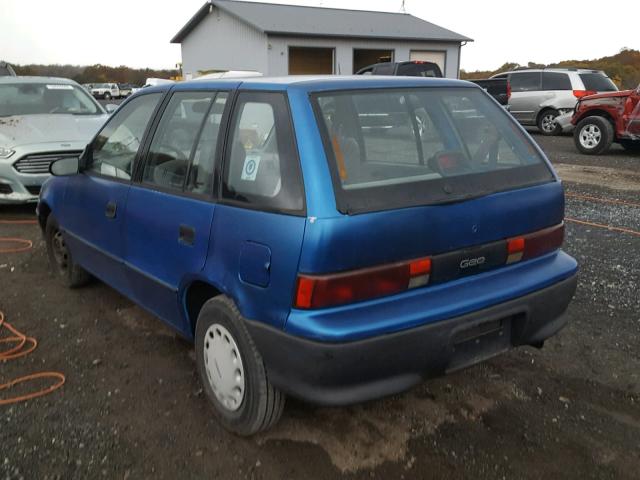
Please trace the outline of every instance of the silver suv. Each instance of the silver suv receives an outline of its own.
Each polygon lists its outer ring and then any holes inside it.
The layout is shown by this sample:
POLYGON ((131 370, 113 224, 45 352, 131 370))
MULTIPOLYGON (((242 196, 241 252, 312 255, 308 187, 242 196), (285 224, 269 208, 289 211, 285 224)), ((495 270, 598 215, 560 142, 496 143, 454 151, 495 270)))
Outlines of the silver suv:
POLYGON ((511 90, 511 95, 509 100, 510 112, 522 125, 536 125, 543 135, 556 135, 561 133, 561 128, 555 120, 557 116, 572 112, 578 100, 585 96, 603 92, 618 91, 617 87, 603 71, 586 69, 568 68, 551 68, 547 69, 520 69, 495 75, 490 78, 508 78, 511 90))

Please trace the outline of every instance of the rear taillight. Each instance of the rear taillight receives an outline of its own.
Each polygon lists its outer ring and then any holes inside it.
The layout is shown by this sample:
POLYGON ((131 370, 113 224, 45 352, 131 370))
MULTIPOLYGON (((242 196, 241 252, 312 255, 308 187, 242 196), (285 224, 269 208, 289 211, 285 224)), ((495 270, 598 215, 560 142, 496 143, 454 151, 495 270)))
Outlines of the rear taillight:
POLYGON ((597 94, 597 92, 592 90, 573 90, 573 94, 576 98, 580 99, 587 96, 597 94))
MULTIPOLYGON (((305 309, 323 308, 347 304, 395 294, 429 284, 433 264, 438 268, 441 255, 430 257, 425 257, 410 261, 326 275, 299 274, 297 280, 294 308, 305 309)), ((560 248, 564 238, 564 223, 535 232, 506 240, 507 257, 505 263, 510 264, 545 254, 560 248)), ((441 256, 449 257, 452 251, 441 256)))
POLYGON ((510 83, 511 82, 507 81, 507 99, 510 100, 512 92, 510 83))
POLYGON ((564 223, 524 236, 525 244, 523 255, 523 260, 535 257, 559 249, 562 245, 564 238, 564 223))
POLYGON ((564 223, 551 227, 526 235, 507 240, 507 264, 542 255, 560 248, 562 245, 564 237, 564 223))
POLYGON ((397 263, 378 267, 362 269, 349 272, 326 275, 298 275, 297 286, 294 307, 304 309, 330 307, 398 293, 428 284, 431 268, 431 258, 422 258, 413 261, 397 263))

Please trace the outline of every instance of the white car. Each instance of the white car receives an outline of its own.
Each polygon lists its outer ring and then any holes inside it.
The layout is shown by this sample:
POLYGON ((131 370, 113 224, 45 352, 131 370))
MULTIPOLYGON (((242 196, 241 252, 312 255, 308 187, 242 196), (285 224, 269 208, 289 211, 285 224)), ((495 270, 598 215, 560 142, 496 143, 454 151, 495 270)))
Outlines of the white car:
POLYGON ((91 93, 94 97, 107 100, 119 98, 122 96, 118 84, 114 83, 99 83, 101 84, 96 84, 91 88, 91 93))
POLYGON ((85 89, 72 80, 46 77, 0 77, 0 204, 36 202, 42 184, 49 176, 49 167, 52 162, 60 158, 79 155, 96 132, 109 117, 105 110, 85 89))

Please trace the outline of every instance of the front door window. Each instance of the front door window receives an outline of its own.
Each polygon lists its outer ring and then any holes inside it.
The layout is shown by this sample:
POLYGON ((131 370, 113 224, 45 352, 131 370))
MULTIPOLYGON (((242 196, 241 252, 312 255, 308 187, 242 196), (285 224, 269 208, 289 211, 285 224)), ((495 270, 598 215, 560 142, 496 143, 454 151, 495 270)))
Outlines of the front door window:
POLYGON ((163 93, 144 94, 134 99, 117 111, 107 124, 94 140, 91 146, 91 155, 86 170, 107 176, 127 180, 131 178, 135 159, 148 123, 163 93))

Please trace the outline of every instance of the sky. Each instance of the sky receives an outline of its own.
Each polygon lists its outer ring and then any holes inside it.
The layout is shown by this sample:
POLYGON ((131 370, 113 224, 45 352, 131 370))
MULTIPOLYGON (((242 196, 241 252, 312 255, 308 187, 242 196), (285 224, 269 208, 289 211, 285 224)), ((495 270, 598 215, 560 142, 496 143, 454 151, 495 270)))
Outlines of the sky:
MULTIPOLYGON (((87 65, 99 63, 112 66, 125 65, 132 67, 173 68, 180 62, 180 47, 168 42, 206 0, 132 0, 128 1, 62 0, 0 0, 0 59, 18 64, 49 63, 87 65)), ((637 0, 618 0, 609 11, 601 2, 578 0, 538 0, 534 2, 511 0, 466 0, 446 1, 404 0, 406 12, 474 39, 462 49, 461 67, 467 71, 496 69, 507 61, 525 64, 529 61, 546 64, 567 59, 592 59, 614 54, 624 47, 640 49, 640 36, 637 29, 637 0)), ((280 3, 400 12, 402 0, 271 0, 280 3)))

